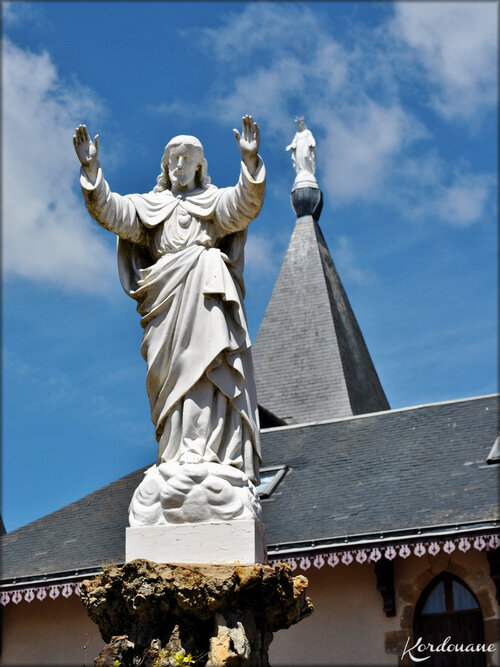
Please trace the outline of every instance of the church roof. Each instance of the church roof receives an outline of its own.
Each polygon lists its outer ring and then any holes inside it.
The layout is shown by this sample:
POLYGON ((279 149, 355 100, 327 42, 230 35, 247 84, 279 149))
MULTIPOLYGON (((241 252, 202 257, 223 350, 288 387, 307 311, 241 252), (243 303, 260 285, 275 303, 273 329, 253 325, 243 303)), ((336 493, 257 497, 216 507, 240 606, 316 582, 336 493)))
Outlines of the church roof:
POLYGON ((253 355, 259 403, 281 418, 298 423, 315 420, 322 420, 387 410, 389 406, 360 329, 319 226, 312 216, 304 216, 298 219, 267 309, 253 347, 253 355))
POLYGON ((264 451, 266 467, 285 461, 290 468, 277 491, 264 505, 267 542, 270 551, 324 544, 396 538, 426 533, 435 534, 445 529, 459 532, 474 527, 500 526, 499 497, 500 485, 498 466, 487 464, 487 457, 498 431, 499 407, 498 395, 395 410, 328 422, 270 429, 265 436, 273 440, 264 451), (287 521, 279 520, 287 513, 287 521))
MULTIPOLYGON (((488 396, 307 424, 271 428, 261 432, 265 468, 287 465, 286 473, 270 497, 262 501, 267 546, 272 557, 320 547, 337 547, 349 544, 373 544, 383 540, 404 540, 418 535, 471 534, 480 529, 488 531, 499 525, 498 504, 499 490, 498 465, 487 465, 486 459, 498 432, 499 396, 488 396)), ((80 574, 99 570, 106 563, 122 563, 124 558, 128 503, 143 474, 142 468, 55 512, 2 537, 2 582, 11 584, 80 574)))

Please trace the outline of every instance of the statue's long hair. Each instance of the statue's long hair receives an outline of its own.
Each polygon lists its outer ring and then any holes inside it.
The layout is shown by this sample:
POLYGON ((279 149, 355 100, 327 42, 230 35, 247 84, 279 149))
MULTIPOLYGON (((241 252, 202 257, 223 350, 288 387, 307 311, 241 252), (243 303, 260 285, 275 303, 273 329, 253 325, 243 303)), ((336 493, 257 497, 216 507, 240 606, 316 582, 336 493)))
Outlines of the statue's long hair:
POLYGON ((211 180, 208 171, 207 160, 204 158, 203 147, 201 143, 196 137, 188 135, 178 135, 169 141, 165 148, 161 163, 161 172, 157 178, 157 185, 154 187, 153 192, 160 192, 171 188, 171 181, 169 176, 168 167, 169 154, 171 149, 182 144, 189 145, 195 149, 199 165, 198 169, 195 175, 195 182, 198 187, 206 188, 210 184, 211 180))

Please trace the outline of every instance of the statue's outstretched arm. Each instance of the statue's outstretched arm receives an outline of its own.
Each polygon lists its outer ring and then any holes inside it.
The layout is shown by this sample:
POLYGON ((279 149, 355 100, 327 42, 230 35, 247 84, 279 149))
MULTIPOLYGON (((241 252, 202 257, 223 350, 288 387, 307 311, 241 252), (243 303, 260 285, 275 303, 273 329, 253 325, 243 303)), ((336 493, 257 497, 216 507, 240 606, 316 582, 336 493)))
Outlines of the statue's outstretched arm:
POLYGON ((99 135, 96 134, 93 141, 91 140, 86 125, 79 125, 76 129, 73 138, 73 143, 77 156, 80 161, 89 181, 94 184, 96 180, 99 165, 98 160, 98 155, 99 135))
POLYGON ((91 140, 86 125, 81 125, 76 128, 73 140, 75 151, 82 165, 80 183, 87 208, 90 214, 101 226, 122 238, 147 247, 149 243, 149 238, 146 231, 138 218, 136 210, 131 200, 111 191, 108 184, 104 179, 98 159, 99 136, 95 134, 94 141, 91 140))
POLYGON ((252 176, 257 168, 258 161, 257 157, 260 143, 260 132, 257 124, 253 119, 251 115, 242 116, 242 131, 241 135, 235 128, 233 132, 242 156, 242 160, 252 176))
POLYGON ((297 135, 295 135, 294 138, 291 143, 287 146, 286 147, 286 151, 293 150, 295 150, 297 146, 297 135))
POLYGON ((242 118, 243 129, 241 134, 234 128, 233 132, 242 156, 242 161, 240 177, 236 186, 222 189, 215 210, 215 222, 224 235, 240 231, 246 228, 251 221, 257 217, 262 206, 265 192, 265 168, 262 160, 258 154, 258 150, 260 142, 260 135, 258 125, 253 120, 252 116, 248 115, 242 118))

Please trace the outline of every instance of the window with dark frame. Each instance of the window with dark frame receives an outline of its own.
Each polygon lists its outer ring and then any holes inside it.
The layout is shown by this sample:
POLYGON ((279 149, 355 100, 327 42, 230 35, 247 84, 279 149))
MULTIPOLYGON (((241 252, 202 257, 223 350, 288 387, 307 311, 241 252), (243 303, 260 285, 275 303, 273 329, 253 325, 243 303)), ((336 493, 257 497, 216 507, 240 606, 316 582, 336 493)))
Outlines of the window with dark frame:
POLYGON ((487 457, 487 464, 500 464, 500 436, 498 436, 495 441, 487 457))
POLYGON ((261 480, 256 490, 260 499, 266 499, 270 497, 284 477, 288 469, 288 466, 284 465, 283 466, 267 467, 260 468, 260 476, 261 480))

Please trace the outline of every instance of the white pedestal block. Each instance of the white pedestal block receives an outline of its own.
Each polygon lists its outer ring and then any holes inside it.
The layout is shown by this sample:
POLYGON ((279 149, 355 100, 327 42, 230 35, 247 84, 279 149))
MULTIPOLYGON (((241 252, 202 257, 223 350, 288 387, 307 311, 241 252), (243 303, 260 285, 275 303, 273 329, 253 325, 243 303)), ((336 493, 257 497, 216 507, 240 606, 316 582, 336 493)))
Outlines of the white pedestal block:
POLYGON ((189 524, 175 524, 155 526, 145 526, 127 527, 126 532, 126 561, 142 558, 160 563, 185 564, 252 564, 265 562, 265 548, 261 523, 254 520, 236 520, 229 522, 212 522, 189 524))

